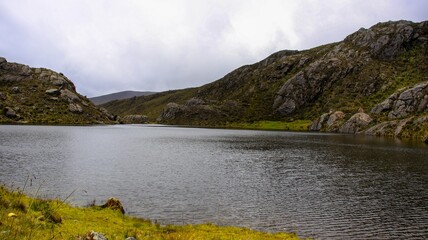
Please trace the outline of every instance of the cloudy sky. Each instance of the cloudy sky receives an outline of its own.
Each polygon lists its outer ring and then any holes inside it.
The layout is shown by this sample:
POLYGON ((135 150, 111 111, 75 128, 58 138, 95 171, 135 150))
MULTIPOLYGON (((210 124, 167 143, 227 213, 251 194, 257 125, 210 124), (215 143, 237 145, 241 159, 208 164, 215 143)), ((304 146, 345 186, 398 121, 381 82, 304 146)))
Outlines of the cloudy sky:
POLYGON ((162 0, 55 0, 0 0, 0 56, 5 57, 8 61, 28 64, 33 67, 46 67, 65 74, 74 82, 79 92, 90 97, 124 90, 159 91, 198 86, 218 79, 237 67, 259 61, 278 50, 293 49, 301 50, 332 42, 343 40, 346 36, 362 27, 367 28, 379 22, 404 19, 416 22, 428 20, 428 0, 374 0, 368 1, 334 0, 162 0))

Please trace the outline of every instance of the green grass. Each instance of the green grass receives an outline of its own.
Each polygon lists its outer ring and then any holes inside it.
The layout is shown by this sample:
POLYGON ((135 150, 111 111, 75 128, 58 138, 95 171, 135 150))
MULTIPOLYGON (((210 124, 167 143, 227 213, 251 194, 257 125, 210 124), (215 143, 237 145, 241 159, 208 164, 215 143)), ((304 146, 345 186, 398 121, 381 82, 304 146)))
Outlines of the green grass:
POLYGON ((124 239, 127 237, 133 237, 139 239, 232 239, 299 239, 296 234, 290 233, 266 233, 238 227, 224 227, 208 224, 177 226, 163 226, 153 223, 149 220, 124 215, 117 211, 96 206, 84 208, 73 207, 60 200, 47 200, 32 198, 25 195, 17 191, 10 191, 4 187, 0 187, 0 239, 78 239, 90 231, 94 231, 102 234, 109 239, 124 239), (17 216, 12 217, 8 215, 12 213, 17 216))
POLYGON ((259 121, 251 123, 231 123, 227 124, 228 129, 229 128, 250 129, 267 130, 278 130, 299 131, 305 131, 309 130, 309 126, 311 125, 312 121, 308 120, 296 120, 294 121, 289 122, 279 121, 259 121))

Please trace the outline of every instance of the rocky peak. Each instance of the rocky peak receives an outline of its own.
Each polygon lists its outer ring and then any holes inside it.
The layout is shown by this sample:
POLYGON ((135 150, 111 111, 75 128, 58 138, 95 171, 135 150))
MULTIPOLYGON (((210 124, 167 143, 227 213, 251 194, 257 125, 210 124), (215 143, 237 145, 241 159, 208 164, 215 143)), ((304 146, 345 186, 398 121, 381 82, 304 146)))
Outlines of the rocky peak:
POLYGON ((4 58, 0 56, 0 122, 11 123, 37 123, 46 124, 51 123, 72 124, 110 122, 109 115, 99 109, 90 102, 87 98, 82 96, 76 92, 75 86, 72 81, 62 74, 45 68, 32 68, 27 65, 9 62, 4 58))
POLYGON ((384 59, 390 59, 396 57, 404 48, 408 44, 412 41, 419 41, 427 45, 427 32, 428 22, 423 22, 420 24, 415 24, 409 21, 403 21, 379 23, 368 29, 363 28, 345 38, 344 42, 352 44, 355 47, 363 49, 370 52, 372 56, 384 59))

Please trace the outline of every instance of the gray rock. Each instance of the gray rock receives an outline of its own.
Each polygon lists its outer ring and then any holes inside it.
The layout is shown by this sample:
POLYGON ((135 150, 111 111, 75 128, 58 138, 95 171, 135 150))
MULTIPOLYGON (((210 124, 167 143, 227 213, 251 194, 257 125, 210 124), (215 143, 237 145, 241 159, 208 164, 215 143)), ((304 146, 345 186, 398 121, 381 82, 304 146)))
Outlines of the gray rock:
POLYGON ((363 132, 365 135, 378 136, 385 136, 392 135, 392 132, 391 134, 389 133, 394 131, 393 130, 397 125, 397 121, 386 121, 388 122, 383 122, 371 127, 363 132))
POLYGON ((394 132, 394 136, 398 136, 401 132, 405 125, 412 120, 413 120, 414 117, 410 117, 410 118, 405 119, 398 122, 397 127, 396 127, 394 132))
POLYGON ((404 48, 404 45, 412 40, 414 35, 417 34, 411 25, 412 23, 408 21, 399 21, 392 24, 390 23, 384 23, 378 24, 368 29, 363 28, 352 34, 348 36, 345 40, 345 42, 351 43, 360 48, 364 48, 368 49, 372 56, 381 58, 390 59, 396 56, 401 53, 404 48))
POLYGON ((385 111, 391 110, 394 103, 394 100, 390 99, 392 98, 387 98, 382 102, 378 104, 374 107, 372 108, 370 112, 373 113, 378 114, 385 111))
POLYGON ((93 231, 91 231, 87 233, 82 237, 84 238, 80 238, 83 240, 85 239, 94 240, 109 240, 101 233, 100 233, 93 231))
POLYGON ((287 116, 295 112, 299 108, 307 103, 313 101, 322 92, 329 88, 335 82, 344 77, 353 69, 352 65, 348 63, 355 51, 344 44, 340 44, 320 59, 311 63, 303 70, 298 72, 286 82, 282 86, 278 91, 272 107, 278 113, 283 116, 287 116))
POLYGON ((287 115, 294 112, 296 108, 296 103, 293 99, 287 98, 286 98, 282 105, 277 109, 277 112, 281 113, 283 115, 287 115))
POLYGON ((167 104, 163 111, 158 119, 158 121, 168 120, 172 120, 176 118, 177 116, 182 110, 181 106, 175 103, 172 102, 167 104))
POLYGON ((328 120, 326 124, 328 126, 326 127, 331 127, 336 124, 339 120, 341 120, 345 117, 345 113, 344 113, 341 111, 336 111, 330 115, 328 120))
POLYGON ((368 114, 364 113, 357 113, 355 114, 339 128, 339 132, 342 133, 355 133, 359 132, 362 128, 367 126, 372 120, 372 119, 368 114))
POLYGON ((396 92, 382 102, 374 106, 371 110, 372 113, 378 114, 384 112, 388 112, 388 119, 394 119, 406 117, 417 112, 421 112, 428 111, 428 81, 426 81, 415 85, 407 89, 401 89, 396 92))
POLYGON ((71 91, 67 89, 64 89, 60 91, 60 97, 65 100, 69 102, 69 103, 76 102, 80 102, 81 100, 78 95, 77 95, 71 91))
POLYGON ((83 111, 83 109, 79 104, 75 103, 70 103, 68 108, 70 112, 75 113, 82 113, 83 111))
POLYGON ((325 113, 321 115, 320 118, 319 118, 312 122, 311 126, 310 127, 310 131, 320 131, 325 123, 328 119, 330 115, 330 113, 325 113))
POLYGON ((15 86, 16 87, 12 87, 11 90, 12 93, 16 94, 20 92, 20 88, 15 86))
POLYGON ((9 118, 13 118, 17 117, 17 115, 14 109, 10 107, 5 107, 4 112, 5 112, 5 116, 9 118))
POLYGON ((0 58, 0 65, 1 65, 8 62, 7 61, 5 58, 1 57, 0 58))
POLYGON ((6 95, 4 93, 0 92, 0 100, 6 100, 6 95))
POLYGON ((44 92, 50 95, 57 96, 61 94, 59 93, 61 93, 59 89, 52 88, 54 89, 49 89, 44 92))

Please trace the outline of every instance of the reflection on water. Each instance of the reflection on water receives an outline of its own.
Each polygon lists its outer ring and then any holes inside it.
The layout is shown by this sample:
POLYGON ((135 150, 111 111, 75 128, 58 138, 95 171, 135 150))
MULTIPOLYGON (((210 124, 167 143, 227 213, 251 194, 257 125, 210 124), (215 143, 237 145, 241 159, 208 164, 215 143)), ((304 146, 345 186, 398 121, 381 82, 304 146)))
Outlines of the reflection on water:
POLYGON ((84 205, 96 199, 99 203, 111 196, 119 197, 124 203, 129 214, 155 219, 162 223, 178 224, 211 222, 222 225, 238 225, 266 231, 293 231, 304 237, 327 239, 408 238, 422 238, 428 236, 428 171, 427 146, 397 142, 393 140, 344 135, 278 132, 225 130, 138 126, 65 127, 29 126, 0 126, 0 182, 9 185, 22 186, 29 173, 37 177, 37 185, 42 183, 43 195, 47 197, 64 197, 77 188, 71 199, 73 204, 84 205))

